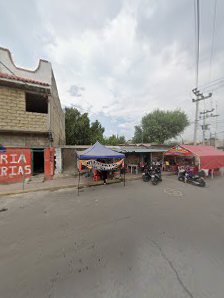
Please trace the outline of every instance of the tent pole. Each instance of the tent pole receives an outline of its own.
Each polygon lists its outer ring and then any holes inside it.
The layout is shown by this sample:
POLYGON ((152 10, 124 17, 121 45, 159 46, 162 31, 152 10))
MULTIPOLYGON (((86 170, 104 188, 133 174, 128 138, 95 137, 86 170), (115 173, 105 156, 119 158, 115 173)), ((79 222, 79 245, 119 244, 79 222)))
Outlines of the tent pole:
POLYGON ((125 186, 125 164, 124 166, 124 188, 125 186))
POLYGON ((80 179, 80 171, 79 171, 78 184, 78 197, 79 195, 79 191, 80 179))

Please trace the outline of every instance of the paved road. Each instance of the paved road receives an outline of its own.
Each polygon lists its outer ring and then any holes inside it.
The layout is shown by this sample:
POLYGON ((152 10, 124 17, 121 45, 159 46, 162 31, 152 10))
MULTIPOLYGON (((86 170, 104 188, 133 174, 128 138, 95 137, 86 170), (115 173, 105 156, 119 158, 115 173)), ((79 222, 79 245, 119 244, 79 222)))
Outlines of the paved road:
POLYGON ((0 207, 7 207, 8 211, 0 212, 0 298, 46 297, 78 297, 88 298, 102 297, 155 298, 159 297, 182 298, 223 298, 224 288, 224 214, 223 177, 209 182, 207 188, 202 189, 176 181, 173 177, 166 177, 160 185, 155 186, 139 181, 129 182, 125 188, 120 184, 97 187, 83 190, 78 197, 74 190, 36 193, 4 198, 0 198, 0 207))

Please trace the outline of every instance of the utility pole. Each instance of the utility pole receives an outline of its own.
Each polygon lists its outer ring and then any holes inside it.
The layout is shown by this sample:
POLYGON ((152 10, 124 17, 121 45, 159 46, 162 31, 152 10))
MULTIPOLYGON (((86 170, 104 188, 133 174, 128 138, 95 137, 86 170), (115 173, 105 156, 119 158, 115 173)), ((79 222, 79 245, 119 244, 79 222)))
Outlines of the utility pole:
MULTIPOLYGON (((217 118, 216 118, 216 122, 215 131, 214 137, 215 139, 214 146, 216 149, 216 145, 217 133, 217 129, 218 123, 217 122, 217 118)), ((210 117, 217 117, 219 116, 221 115, 215 114, 216 115, 211 114, 210 117)), ((216 106, 216 113, 217 111, 217 104, 216 106)))
MULTIPOLYGON (((215 132, 215 140, 214 145, 216 149, 216 144, 217 134, 217 130, 218 126, 217 117, 220 115, 217 114, 212 116, 215 117, 216 117, 216 121, 215 132)), ((216 104, 216 114, 217 112, 217 102, 216 104)))
POLYGON ((211 97, 212 95, 212 93, 210 93, 206 96, 202 95, 204 94, 202 93, 196 88, 195 87, 192 91, 193 93, 196 97, 196 99, 192 99, 193 104, 195 101, 196 105, 195 119, 194 126, 194 145, 197 145, 197 136, 198 130, 199 114, 199 101, 204 100, 211 97))
MULTIPOLYGON (((214 107, 212 110, 205 110, 202 112, 200 112, 200 115, 204 115, 202 117, 203 121, 202 128, 203 135, 202 142, 204 146, 205 142, 205 133, 207 129, 208 131, 208 128, 209 124, 206 124, 206 118, 210 117, 208 115, 208 113, 212 113, 214 111, 214 107)), ((198 117, 201 118, 201 117, 202 116, 198 117)))

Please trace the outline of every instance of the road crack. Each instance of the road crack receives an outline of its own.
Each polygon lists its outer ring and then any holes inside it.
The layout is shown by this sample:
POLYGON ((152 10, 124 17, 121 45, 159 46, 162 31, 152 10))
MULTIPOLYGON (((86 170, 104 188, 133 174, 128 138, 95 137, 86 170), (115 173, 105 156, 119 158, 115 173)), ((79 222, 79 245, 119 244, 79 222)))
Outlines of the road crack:
POLYGON ((177 271, 172 262, 163 251, 159 244, 155 241, 147 237, 149 241, 153 243, 157 248, 159 250, 162 257, 168 264, 170 268, 174 273, 178 282, 187 295, 191 298, 194 298, 193 294, 191 292, 186 286, 183 282, 180 276, 177 271))

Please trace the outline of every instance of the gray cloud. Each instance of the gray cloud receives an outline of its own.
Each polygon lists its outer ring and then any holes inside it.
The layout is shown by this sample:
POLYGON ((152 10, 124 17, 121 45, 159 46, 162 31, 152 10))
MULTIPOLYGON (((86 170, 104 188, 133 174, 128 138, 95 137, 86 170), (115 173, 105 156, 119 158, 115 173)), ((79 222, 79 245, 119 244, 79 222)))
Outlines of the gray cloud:
POLYGON ((68 91, 71 96, 77 97, 81 97, 82 95, 82 91, 85 91, 85 88, 84 87, 80 87, 76 85, 71 85, 68 91))

